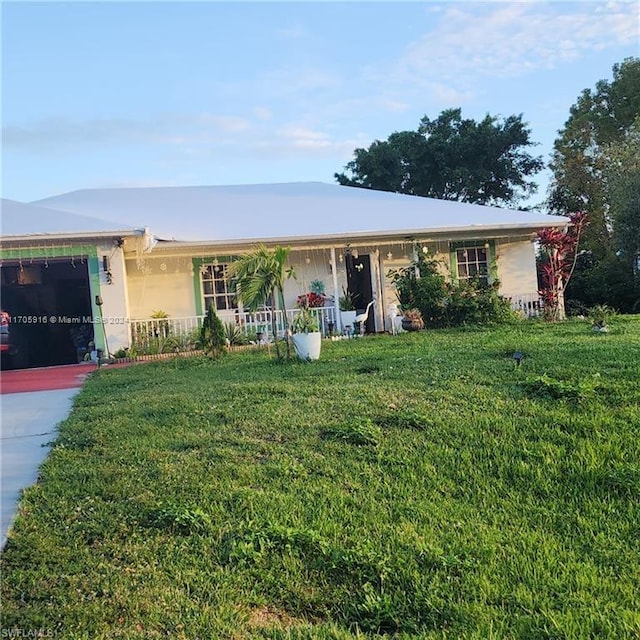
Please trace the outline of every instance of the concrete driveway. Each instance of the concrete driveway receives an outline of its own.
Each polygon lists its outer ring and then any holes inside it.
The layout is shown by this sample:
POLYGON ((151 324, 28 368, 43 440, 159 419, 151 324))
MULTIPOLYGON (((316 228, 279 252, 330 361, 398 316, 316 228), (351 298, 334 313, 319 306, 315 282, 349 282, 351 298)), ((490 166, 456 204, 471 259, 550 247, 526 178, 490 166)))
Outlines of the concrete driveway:
POLYGON ((0 371, 0 409, 1 413, 0 432, 0 482, 0 548, 4 547, 9 529, 17 512, 21 492, 37 480, 39 467, 48 454, 50 444, 56 437, 57 425, 66 418, 71 408, 73 399, 89 373, 95 369, 95 365, 72 365, 63 367, 51 367, 30 370, 0 371))

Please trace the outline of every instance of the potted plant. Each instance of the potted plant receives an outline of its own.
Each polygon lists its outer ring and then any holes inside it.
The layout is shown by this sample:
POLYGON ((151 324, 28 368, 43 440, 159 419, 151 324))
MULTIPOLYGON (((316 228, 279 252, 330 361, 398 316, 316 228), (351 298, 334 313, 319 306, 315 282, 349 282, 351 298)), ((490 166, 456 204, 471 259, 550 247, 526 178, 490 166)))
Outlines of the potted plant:
POLYGON ((355 295, 347 291, 343 285, 342 290, 342 295, 338 298, 341 320, 341 325, 343 329, 348 326, 354 327, 356 315, 357 313, 355 304, 357 295, 355 295))
POLYGON ((416 331, 424 329, 424 321, 421 312, 415 308, 411 308, 402 311, 402 328, 406 331, 416 331))
POLYGON ((318 360, 320 356, 321 344, 321 334, 317 319, 308 307, 302 307, 292 322, 292 340, 296 353, 301 360, 318 360))

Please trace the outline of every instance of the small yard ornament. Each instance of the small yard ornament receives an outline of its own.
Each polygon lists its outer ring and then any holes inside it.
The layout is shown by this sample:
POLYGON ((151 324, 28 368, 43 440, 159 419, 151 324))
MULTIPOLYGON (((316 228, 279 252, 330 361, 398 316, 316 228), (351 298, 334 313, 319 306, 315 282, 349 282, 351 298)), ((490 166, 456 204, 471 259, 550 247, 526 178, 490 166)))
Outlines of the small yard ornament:
POLYGON ((514 352, 514 353, 512 357, 516 364, 516 366, 520 366, 521 363, 524 357, 523 353, 519 351, 514 352))

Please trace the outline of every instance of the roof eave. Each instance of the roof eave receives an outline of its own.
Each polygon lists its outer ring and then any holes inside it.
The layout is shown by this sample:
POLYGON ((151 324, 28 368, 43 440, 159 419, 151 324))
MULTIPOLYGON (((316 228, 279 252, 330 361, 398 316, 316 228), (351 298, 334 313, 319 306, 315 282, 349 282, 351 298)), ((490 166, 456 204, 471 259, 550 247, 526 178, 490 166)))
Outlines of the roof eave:
POLYGON ((459 226, 409 229, 389 231, 365 231, 299 236, 289 236, 254 238, 241 238, 218 240, 202 240, 194 241, 166 240, 159 238, 158 248, 221 247, 231 246, 238 247, 253 246, 257 244, 279 244, 296 245, 312 242, 327 242, 342 243, 348 240, 378 240, 396 241, 421 236, 442 236, 463 234, 469 232, 481 234, 489 234, 493 232, 514 232, 505 235, 517 235, 523 232, 534 232, 545 227, 565 226, 570 223, 570 219, 559 216, 553 216, 558 219, 553 221, 519 223, 459 226))
POLYGON ((66 233, 68 232, 52 233, 39 233, 16 235, 0 235, 0 242, 7 243, 40 240, 54 241, 59 240, 76 240, 114 238, 142 236, 146 233, 144 229, 128 229, 124 230, 81 232, 66 233))

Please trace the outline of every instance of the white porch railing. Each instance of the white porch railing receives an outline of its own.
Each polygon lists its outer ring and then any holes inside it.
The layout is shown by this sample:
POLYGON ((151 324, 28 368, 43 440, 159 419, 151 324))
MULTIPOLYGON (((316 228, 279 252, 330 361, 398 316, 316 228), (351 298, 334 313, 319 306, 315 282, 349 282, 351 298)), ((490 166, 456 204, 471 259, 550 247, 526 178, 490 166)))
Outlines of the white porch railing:
POLYGON ((517 312, 528 318, 538 317, 542 315, 543 311, 543 301, 537 293, 535 294, 514 294, 505 296, 510 302, 512 309, 517 312))
MULTIPOLYGON (((129 330, 131 343, 135 348, 145 350, 182 350, 196 343, 205 315, 173 318, 143 319, 129 321, 129 330)), ((253 313, 236 311, 218 311, 218 316, 224 324, 231 324, 251 339, 273 340, 273 330, 272 319, 275 315, 276 332, 279 337, 283 336, 285 331, 282 311, 276 311, 266 308, 253 313)), ((312 307, 311 311, 318 322, 322 335, 327 336, 337 329, 335 307, 312 307)), ((300 310, 294 309, 286 313, 290 324, 300 310)))
MULTIPOLYGON (((195 347, 205 317, 202 315, 185 317, 131 320, 129 324, 129 331, 132 347, 144 351, 167 352, 188 350, 195 347)), ((276 333, 281 338, 284 334, 283 313, 266 308, 253 313, 236 311, 219 311, 218 315, 223 323, 232 325, 241 331, 250 339, 257 341, 262 340, 271 341, 273 337, 272 318, 275 313, 276 333)), ((537 294, 514 294, 506 296, 514 310, 529 318, 542 316, 543 302, 537 294)), ((339 329, 334 306, 311 308, 323 335, 328 336, 339 329)), ((300 310, 293 309, 286 312, 290 324, 300 310)))

